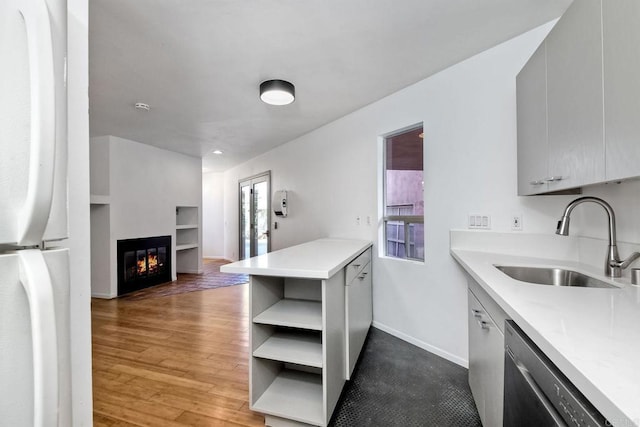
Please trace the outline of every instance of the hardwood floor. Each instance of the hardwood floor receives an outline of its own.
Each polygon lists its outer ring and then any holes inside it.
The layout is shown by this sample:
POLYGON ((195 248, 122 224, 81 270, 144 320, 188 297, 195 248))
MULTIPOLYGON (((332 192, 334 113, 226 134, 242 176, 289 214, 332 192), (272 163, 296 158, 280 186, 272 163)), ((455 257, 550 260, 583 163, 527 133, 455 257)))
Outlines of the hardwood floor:
POLYGON ((95 427, 110 426, 264 426, 264 418, 248 409, 248 284, 145 299, 92 300, 94 423, 95 427))

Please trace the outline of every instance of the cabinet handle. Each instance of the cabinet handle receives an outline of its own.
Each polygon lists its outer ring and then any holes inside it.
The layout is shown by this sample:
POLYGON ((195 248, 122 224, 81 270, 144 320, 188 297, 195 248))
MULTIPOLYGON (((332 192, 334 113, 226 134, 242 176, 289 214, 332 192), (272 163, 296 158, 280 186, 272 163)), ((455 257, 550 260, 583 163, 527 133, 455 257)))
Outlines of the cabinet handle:
POLYGON ((490 323, 486 322, 487 321, 478 320, 478 325, 482 328, 480 329, 486 330, 490 330, 490 323))
POLYGON ((361 276, 357 277, 361 280, 363 280, 366 276, 368 274, 367 272, 363 272, 361 276))
POLYGON ((532 185, 536 186, 544 184, 547 181, 543 180, 537 180, 533 181, 530 181, 530 185, 532 185))
POLYGON ((471 313, 472 313, 474 317, 479 318, 477 319, 481 318, 481 314, 482 314, 481 310, 475 309, 471 309, 471 313))
POLYGON ((546 183, 547 182, 551 182, 560 181, 565 179, 569 177, 559 176, 550 176, 552 177, 545 178, 546 183))
POLYGON ((350 264, 353 266, 351 267, 358 268, 360 267, 360 264, 350 264))

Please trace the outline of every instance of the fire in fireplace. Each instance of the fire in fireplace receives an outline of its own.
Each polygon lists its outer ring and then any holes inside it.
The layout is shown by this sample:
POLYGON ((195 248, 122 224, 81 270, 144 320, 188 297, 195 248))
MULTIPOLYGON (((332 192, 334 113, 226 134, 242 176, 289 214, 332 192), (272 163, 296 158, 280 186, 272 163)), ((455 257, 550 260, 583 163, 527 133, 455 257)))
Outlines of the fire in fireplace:
POLYGON ((171 267, 170 263, 171 235, 136 239, 117 240, 118 261, 118 296, 127 293, 154 285, 171 281, 171 267))

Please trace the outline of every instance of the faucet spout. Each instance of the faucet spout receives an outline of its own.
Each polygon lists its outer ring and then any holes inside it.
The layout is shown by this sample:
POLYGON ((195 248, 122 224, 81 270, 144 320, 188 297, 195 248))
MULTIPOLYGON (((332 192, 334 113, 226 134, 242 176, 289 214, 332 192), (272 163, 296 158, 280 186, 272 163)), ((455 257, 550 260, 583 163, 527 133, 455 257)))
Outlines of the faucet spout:
POLYGON ((616 229, 615 214, 611 206, 605 201, 597 197, 585 196, 576 199, 569 203, 566 208, 561 219, 558 223, 558 227, 556 231, 556 234, 567 236, 569 235, 569 225, 571 212, 579 205, 586 202, 592 202, 597 204, 604 208, 607 214, 609 229, 609 246, 616 246, 616 229))
POLYGON ((569 234, 570 218, 569 216, 565 216, 563 215, 560 221, 558 221, 557 229, 556 230, 556 234, 566 236, 570 235, 569 234))
POLYGON ((567 236, 569 235, 570 216, 574 208, 583 203, 588 202, 596 203, 605 209, 608 219, 608 231, 609 243, 607 251, 607 256, 605 262, 605 275, 612 277, 621 277, 622 271, 626 267, 637 258, 640 257, 640 254, 633 253, 627 260, 621 261, 617 249, 615 213, 610 205, 604 200, 595 197, 585 196, 576 199, 569 203, 565 209, 562 217, 557 226, 556 234, 567 236))

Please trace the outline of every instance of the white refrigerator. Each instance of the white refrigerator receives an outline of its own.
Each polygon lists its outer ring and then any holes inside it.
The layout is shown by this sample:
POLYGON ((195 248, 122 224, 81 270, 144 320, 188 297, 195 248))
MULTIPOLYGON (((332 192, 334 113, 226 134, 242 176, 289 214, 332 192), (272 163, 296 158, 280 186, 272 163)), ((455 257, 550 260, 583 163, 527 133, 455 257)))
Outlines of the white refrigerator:
POLYGON ((0 425, 16 427, 26 426, 71 426, 71 384, 69 251, 62 241, 67 237, 67 104, 66 73, 67 9, 66 0, 0 0, 0 425))

